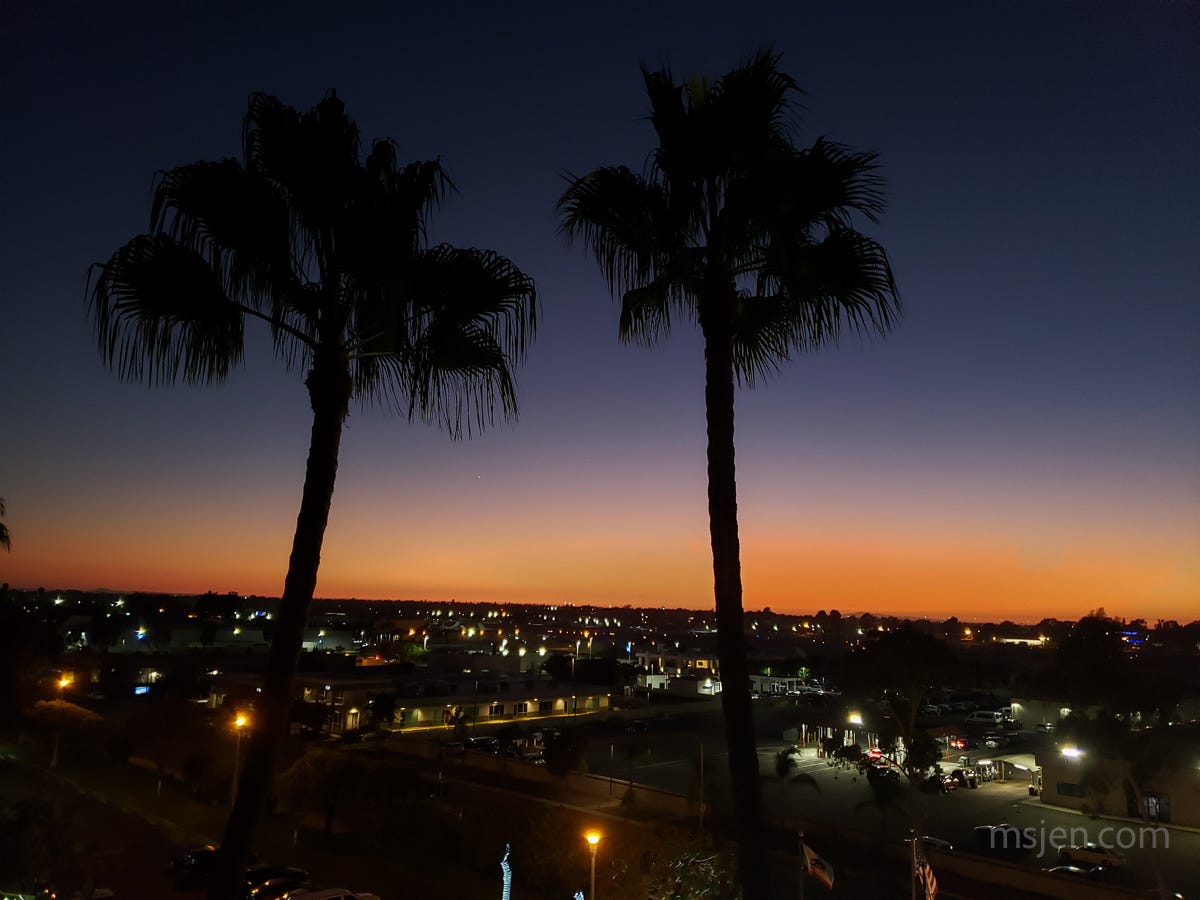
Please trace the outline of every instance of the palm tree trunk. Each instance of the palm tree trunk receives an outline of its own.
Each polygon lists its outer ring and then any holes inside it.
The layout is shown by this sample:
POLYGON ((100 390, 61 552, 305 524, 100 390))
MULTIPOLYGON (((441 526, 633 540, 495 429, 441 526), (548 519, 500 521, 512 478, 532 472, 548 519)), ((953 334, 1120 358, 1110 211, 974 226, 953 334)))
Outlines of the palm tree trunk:
POLYGON ((705 326, 706 406, 708 436, 708 494, 723 710, 739 856, 739 874, 744 900, 768 900, 769 876, 763 838, 762 801, 749 682, 746 643, 744 634, 736 498, 734 446, 734 388, 732 327, 705 326))
POLYGON ((292 699, 292 684, 302 646, 303 635, 315 588, 322 544, 335 484, 342 427, 347 414, 351 387, 345 356, 328 355, 318 357, 306 381, 314 414, 302 499, 278 617, 268 659, 260 702, 256 705, 248 749, 235 800, 225 832, 220 857, 209 886, 208 900, 224 900, 241 895, 241 873, 250 858, 253 839, 269 793, 280 749, 287 732, 292 699))

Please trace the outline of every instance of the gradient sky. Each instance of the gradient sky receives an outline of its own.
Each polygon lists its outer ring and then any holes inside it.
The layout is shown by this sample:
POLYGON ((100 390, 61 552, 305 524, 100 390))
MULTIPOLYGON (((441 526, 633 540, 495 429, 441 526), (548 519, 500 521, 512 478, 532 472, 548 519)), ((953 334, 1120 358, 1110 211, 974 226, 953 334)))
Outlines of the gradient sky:
POLYGON ((822 608, 977 618, 1075 617, 1098 605, 1126 617, 1194 619, 1200 614, 1200 54, 1200 6, 1193 2, 921 2, 386 4, 175 2, 9 4, 3 13, 0 214, 0 485, 14 546, 0 557, 0 580, 27 587, 279 594, 299 500, 310 419, 303 385, 274 364, 262 335, 254 336, 245 369, 221 389, 124 385, 101 366, 84 310, 86 269, 147 225, 150 182, 157 169, 237 154, 247 94, 260 90, 307 108, 334 86, 367 138, 394 137, 407 159, 441 157, 460 188, 434 222, 434 238, 500 250, 538 279, 542 327, 520 378, 521 421, 465 443, 375 410, 355 410, 347 426, 318 595, 710 607, 700 338, 682 328, 657 352, 617 344, 617 311, 594 264, 559 240, 553 208, 565 172, 643 160, 654 143, 637 65, 669 61, 677 73, 721 74, 768 42, 807 91, 803 139, 830 138, 881 153, 890 208, 873 234, 890 250, 907 313, 892 337, 810 354, 736 402, 745 607, 807 612, 822 608))

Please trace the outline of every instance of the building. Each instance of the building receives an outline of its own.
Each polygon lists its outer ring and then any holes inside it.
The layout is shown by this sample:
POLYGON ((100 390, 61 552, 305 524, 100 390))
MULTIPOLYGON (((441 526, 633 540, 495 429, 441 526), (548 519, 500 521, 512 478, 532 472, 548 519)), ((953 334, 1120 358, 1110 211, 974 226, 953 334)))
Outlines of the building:
MULTIPOLYGON (((1200 827, 1200 770, 1194 762, 1161 768, 1135 787, 1129 764, 1123 760, 1096 758, 1085 748, 1067 745, 1048 748, 1035 754, 1040 770, 1041 788, 1040 797, 1044 803, 1075 809, 1094 816, 1127 817, 1165 824, 1200 827)), ((1191 743, 1194 751, 1198 743, 1194 730, 1189 734, 1180 733, 1180 740, 1191 743)))

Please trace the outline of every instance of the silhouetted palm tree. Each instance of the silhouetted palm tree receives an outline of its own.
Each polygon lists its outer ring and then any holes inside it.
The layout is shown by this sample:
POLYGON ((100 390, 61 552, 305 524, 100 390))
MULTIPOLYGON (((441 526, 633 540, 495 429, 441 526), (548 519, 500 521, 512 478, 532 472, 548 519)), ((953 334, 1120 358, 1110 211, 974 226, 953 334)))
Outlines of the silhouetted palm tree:
POLYGON ((233 896, 232 881, 249 850, 287 723, 292 681, 314 588, 335 480, 341 431, 352 399, 389 406, 407 416, 436 421, 457 436, 517 412, 511 367, 524 353, 535 326, 534 282, 509 261, 491 251, 426 244, 425 220, 453 186, 437 160, 398 166, 393 141, 374 141, 364 158, 358 129, 333 92, 309 111, 299 111, 260 93, 251 96, 245 121, 243 159, 193 163, 161 174, 154 192, 150 232, 133 238, 95 269, 89 284, 90 311, 105 362, 124 379, 160 383, 222 381, 242 360, 246 319, 269 325, 276 355, 288 369, 303 374, 314 416, 301 505, 251 746, 224 840, 228 872, 214 881, 211 896, 233 896))
POLYGON ((620 337, 654 346, 679 318, 698 323, 704 339, 708 438, 708 494, 724 716, 740 849, 740 873, 746 900, 763 900, 768 890, 761 831, 761 800, 744 638, 734 460, 734 387, 773 373, 792 353, 836 341, 842 329, 885 333, 898 316, 899 300, 885 250, 851 225, 855 213, 873 221, 883 205, 873 157, 821 139, 808 148, 794 144, 792 102, 799 90, 793 79, 778 70, 778 56, 766 50, 717 81, 695 78, 677 84, 669 71, 642 70, 658 142, 642 175, 623 167, 603 167, 571 180, 559 203, 565 236, 581 240, 597 259, 613 293, 621 297, 620 337))
MULTIPOLYGON (((0 545, 11 552, 11 541, 9 532, 7 527, 1 520, 0 523, 0 545)), ((6 510, 4 498, 0 498, 0 520, 6 515, 6 510)))

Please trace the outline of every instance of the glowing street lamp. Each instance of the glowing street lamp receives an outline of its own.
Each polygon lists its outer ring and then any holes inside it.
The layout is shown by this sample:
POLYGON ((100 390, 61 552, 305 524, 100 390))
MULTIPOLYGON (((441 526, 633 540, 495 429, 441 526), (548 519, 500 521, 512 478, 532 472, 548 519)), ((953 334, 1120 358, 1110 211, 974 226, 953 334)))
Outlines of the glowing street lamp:
POLYGON ((73 680, 71 676, 65 674, 58 679, 57 684, 59 691, 59 699, 62 699, 64 690, 72 684, 73 680))
POLYGON ((857 712, 853 712, 849 714, 848 719, 849 724, 861 727, 863 724, 863 720, 861 714, 857 712))
POLYGON ((589 831, 585 834, 585 838, 589 846, 591 856, 590 867, 590 888, 588 896, 588 900, 595 900, 595 878, 597 849, 602 836, 598 831, 589 831))
POLYGON ((1074 746, 1065 746, 1061 748, 1061 755, 1070 759, 1077 759, 1082 756, 1084 751, 1074 746))
POLYGON ((243 713, 238 713, 235 718, 233 723, 235 734, 235 754, 232 780, 230 792, 230 806, 234 804, 237 792, 240 760, 240 743, 242 730, 248 725, 248 717, 243 713))

